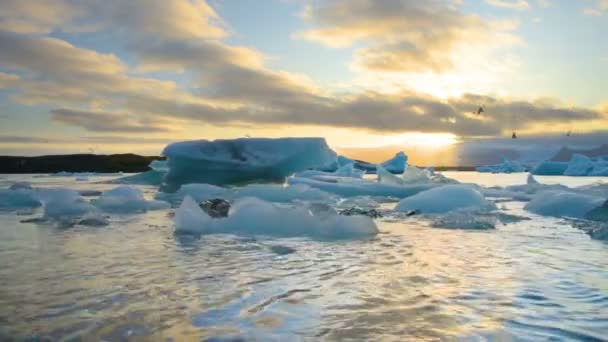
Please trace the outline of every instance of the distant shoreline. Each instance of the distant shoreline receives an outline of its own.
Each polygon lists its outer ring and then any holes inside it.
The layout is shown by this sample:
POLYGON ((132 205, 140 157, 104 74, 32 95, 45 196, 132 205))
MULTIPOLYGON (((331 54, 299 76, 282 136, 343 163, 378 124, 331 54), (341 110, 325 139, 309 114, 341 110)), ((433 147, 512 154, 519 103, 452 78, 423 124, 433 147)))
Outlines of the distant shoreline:
MULTIPOLYGON (((34 174, 43 173, 76 172, 117 173, 117 172, 134 173, 144 172, 151 169, 147 166, 154 160, 161 160, 165 157, 157 156, 143 156, 135 154, 113 154, 109 155, 87 154, 69 154, 65 155, 49 155, 29 157, 27 156, 0 156, 0 174, 34 174)), ((433 168, 437 171, 474 171, 476 167, 468 166, 440 166, 433 168)))

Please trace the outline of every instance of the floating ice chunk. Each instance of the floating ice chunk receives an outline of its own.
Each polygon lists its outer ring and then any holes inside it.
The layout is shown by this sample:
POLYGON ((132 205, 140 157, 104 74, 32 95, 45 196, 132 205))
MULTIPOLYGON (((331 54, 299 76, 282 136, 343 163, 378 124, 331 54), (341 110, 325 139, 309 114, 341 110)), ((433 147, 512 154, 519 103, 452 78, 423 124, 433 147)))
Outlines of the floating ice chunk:
POLYGON ((377 234, 377 228, 372 219, 364 216, 341 216, 331 212, 315 212, 304 207, 279 207, 268 202, 253 197, 238 199, 231 207, 227 218, 211 219, 191 198, 186 197, 176 212, 175 220, 176 224, 176 232, 203 234, 216 233, 250 234, 257 235, 283 236, 287 237, 298 236, 339 239, 344 238, 359 238, 371 236, 377 234))
POLYGON ((0 208, 6 209, 15 208, 35 208, 41 206, 41 202, 40 201, 33 190, 29 189, 21 188, 9 190, 0 190, 0 208))
POLYGON ((167 161, 165 160, 153 160, 149 165, 149 166, 152 170, 164 173, 166 173, 169 171, 169 167, 167 161))
POLYGON ((418 168, 412 165, 408 165, 401 177, 404 183, 404 184, 423 183, 427 183, 431 181, 430 173, 426 170, 418 168))
POLYGON ((86 213, 83 218, 76 222, 80 225, 95 227, 105 226, 109 224, 109 222, 107 218, 96 212, 92 212, 90 213, 86 213))
POLYGON ((327 145, 323 138, 291 138, 269 139, 251 139, 220 140, 210 141, 203 140, 179 142, 167 146, 162 153, 166 156, 169 171, 165 179, 168 188, 190 183, 230 184, 260 180, 279 181, 296 172, 312 168, 318 168, 336 162, 337 155, 327 145))
POLYGON ((208 184, 193 184, 182 185, 176 193, 168 193, 160 192, 154 197, 158 200, 166 201, 173 204, 176 204, 182 201, 186 196, 190 196, 194 201, 200 202, 215 198, 226 198, 232 196, 231 190, 219 186, 208 184))
POLYGON ((405 184, 405 181, 401 178, 391 173, 382 166, 378 165, 376 169, 377 179, 379 183, 395 185, 401 185, 405 184))
POLYGON ((88 213, 95 212, 96 208, 83 198, 74 190, 62 188, 55 188, 53 189, 42 189, 39 191, 39 195, 44 205, 44 213, 43 217, 48 220, 48 219, 60 221, 70 221, 76 218, 84 216, 88 213))
POLYGON ((493 215, 488 215, 485 213, 481 213, 475 210, 457 210, 443 214, 433 218, 431 225, 438 228, 463 229, 481 230, 488 229, 494 229, 497 223, 497 218, 493 215))
POLYGON ((32 190, 32 187, 30 183, 28 182, 15 182, 17 183, 13 183, 9 188, 9 190, 32 190))
POLYGON ((140 190, 138 189, 127 186, 120 186, 113 189, 103 192, 99 198, 93 201, 93 204, 105 212, 114 213, 130 213, 145 212, 148 210, 163 209, 169 207, 169 203, 162 201, 147 201, 140 190))
POLYGON ((422 191, 427 190, 435 186, 434 184, 423 184, 401 185, 386 184, 361 180, 345 182, 337 181, 330 182, 313 179, 294 177, 288 178, 288 183, 292 185, 299 184, 305 184, 311 187, 317 188, 323 191, 339 195, 343 197, 364 196, 376 196, 402 198, 410 196, 422 191))
POLYGON ((602 176, 600 177, 608 176, 608 162, 601 160, 603 161, 600 161, 596 162, 591 170, 588 174, 588 176, 602 176))
POLYGON ((202 210, 199 206, 190 196, 186 196, 175 213, 175 227, 176 232, 183 233, 203 234, 210 232, 212 218, 202 210))
POLYGON ((404 172, 408 159, 407 155, 403 152, 398 152, 394 157, 380 164, 374 164, 361 161, 355 161, 355 167, 359 169, 364 170, 368 173, 376 173, 377 165, 384 167, 388 172, 400 174, 404 172))
POLYGON ((546 216, 565 217, 584 218, 586 214, 603 203, 605 199, 601 197, 597 196, 583 194, 571 191, 557 190, 546 190, 536 194, 524 209, 537 214, 546 216))
POLYGON ((403 173, 406 167, 407 162, 408 158, 406 154, 405 153, 401 151, 396 154, 393 158, 386 161, 381 164, 387 171, 394 173, 399 173, 397 174, 403 173))
POLYGON ((336 176, 345 177, 362 178, 365 173, 365 171, 357 169, 354 167, 354 163, 349 163, 342 166, 336 170, 336 171, 332 174, 336 176))
POLYGON ((266 184, 251 184, 237 191, 234 196, 238 198, 245 197, 254 197, 271 202, 289 202, 298 200, 303 201, 326 202, 335 200, 335 196, 328 193, 304 184, 297 184, 290 186, 286 186, 266 184))
POLYGON ((543 161, 536 166, 532 172, 535 175, 563 175, 568 167, 568 162, 543 161))
POLYGON ((489 173, 513 173, 526 172, 526 167, 518 161, 513 161, 506 158, 503 158, 502 162, 498 164, 489 165, 476 168, 476 172, 489 173))
POLYGON ((578 154, 574 154, 572 158, 568 163, 568 167, 566 169, 563 174, 567 176, 585 176, 592 170, 594 166, 594 162, 588 157, 584 155, 578 154))
POLYGON ((395 210, 403 212, 408 212, 414 210, 418 210, 423 214, 445 213, 450 211, 459 209, 480 210, 495 209, 495 207, 491 202, 487 201, 479 191, 470 185, 459 184, 457 185, 446 185, 425 191, 419 193, 413 196, 401 200, 396 207, 395 210))

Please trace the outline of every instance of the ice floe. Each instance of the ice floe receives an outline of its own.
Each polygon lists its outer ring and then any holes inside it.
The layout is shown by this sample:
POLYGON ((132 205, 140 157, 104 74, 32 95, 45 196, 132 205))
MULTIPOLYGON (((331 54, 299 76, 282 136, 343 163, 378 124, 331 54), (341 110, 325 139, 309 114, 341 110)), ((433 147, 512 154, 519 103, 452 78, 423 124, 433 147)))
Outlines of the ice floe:
POLYGON ((145 212, 149 210, 165 209, 171 206, 166 201, 155 200, 149 201, 144 198, 143 193, 139 189, 127 186, 120 186, 103 192, 99 198, 92 201, 93 204, 104 212, 113 213, 119 213, 123 214, 128 213, 132 213, 145 212))
POLYGON ((478 189, 470 185, 462 184, 457 184, 453 185, 446 185, 427 190, 401 200, 397 205, 395 210, 405 212, 418 211, 423 214, 430 214, 445 213, 450 211, 462 209, 475 210, 482 210, 495 209, 495 205, 491 202, 487 201, 478 189))
POLYGON ((532 198, 530 202, 526 204, 525 209, 536 214, 547 216, 564 217, 583 218, 593 209, 602 205, 606 198, 598 196, 585 194, 569 190, 546 190, 538 193, 532 198))
POLYGON ((192 198, 186 197, 175 213, 175 227, 177 233, 188 233, 201 234, 224 233, 254 235, 282 236, 286 237, 299 236, 306 236, 316 238, 341 239, 370 237, 377 234, 378 230, 373 220, 365 216, 345 216, 339 215, 332 210, 314 211, 302 206, 295 207, 287 206, 280 206, 252 197, 238 199, 231 207, 227 217, 214 219, 207 215, 192 198))
POLYGON ((437 185, 431 183, 423 184, 398 185, 381 183, 364 180, 357 180, 353 179, 347 180, 336 180, 326 181, 315 179, 296 177, 292 177, 287 180, 290 185, 302 184, 344 197, 363 196, 379 196, 401 198, 411 196, 421 191, 427 190, 437 185))

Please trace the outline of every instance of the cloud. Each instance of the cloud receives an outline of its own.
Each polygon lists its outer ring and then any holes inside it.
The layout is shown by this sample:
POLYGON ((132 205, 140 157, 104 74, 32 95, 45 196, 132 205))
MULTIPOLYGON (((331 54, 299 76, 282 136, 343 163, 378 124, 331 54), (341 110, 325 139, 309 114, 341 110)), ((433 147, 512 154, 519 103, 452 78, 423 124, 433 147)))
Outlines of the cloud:
POLYGON ((74 126, 82 127, 91 132, 147 133, 170 132, 171 130, 166 126, 159 122, 152 120, 145 121, 140 118, 122 113, 99 112, 65 109, 55 109, 51 111, 52 120, 74 126))
POLYGON ((0 89, 6 88, 10 87, 16 83, 20 78, 18 75, 4 73, 0 71, 0 89))
MULTIPOLYGON (((511 9, 522 10, 527 9, 530 7, 528 1, 524 0, 485 0, 486 2, 487 3, 493 6, 511 9)), ((546 1, 541 1, 541 5, 545 5, 546 1)))
POLYGON ((174 0, 170 1, 160 0, 107 0, 102 2, 94 0, 81 0, 77 1, 63 0, 0 0, 2 11, 0 15, 0 30, 22 33, 49 33, 55 30, 68 31, 87 31, 112 30, 130 34, 139 34, 156 37, 160 39, 216 38, 227 34, 223 24, 219 17, 212 7, 205 0, 174 0))
POLYGON ((391 72, 441 72, 454 68, 458 58, 455 54, 463 50, 480 52, 484 50, 511 45, 519 40, 509 32, 510 28, 500 27, 484 21, 479 16, 462 14, 454 6, 438 0, 423 1, 403 0, 371 1, 367 0, 328 0, 311 2, 306 5, 303 17, 316 26, 312 29, 298 33, 295 37, 319 42, 329 47, 340 48, 350 47, 359 42, 365 47, 355 48, 354 67, 361 70, 391 72))
MULTIPOLYGON (((601 112, 581 108, 565 109, 554 103, 511 100, 471 94, 442 100, 412 91, 400 91, 389 94, 370 91, 340 95, 325 91, 304 75, 269 69, 261 52, 249 48, 230 45, 218 39, 225 33, 215 12, 203 1, 137 1, 111 1, 117 8, 97 8, 97 2, 81 1, 65 27, 58 23, 46 25, 47 30, 62 30, 79 25, 77 18, 88 18, 98 13, 92 27, 103 27, 116 43, 128 51, 128 64, 116 55, 79 47, 64 40, 37 34, 0 31, 0 64, 7 70, 18 74, 0 74, 0 84, 11 90, 11 98, 21 104, 52 106, 51 119, 55 122, 80 128, 89 132, 169 133, 176 127, 200 123, 223 124, 283 125, 287 124, 347 127, 387 132, 419 131, 430 132, 447 132, 461 135, 482 136, 498 134, 515 126, 524 128, 535 124, 601 118, 601 112), (470 114, 481 104, 485 104, 487 115, 477 116, 470 114), (179 84, 166 80, 179 73, 187 80, 179 84), (162 10, 166 16, 155 26, 149 23, 162 10), (156 78, 152 72, 162 71, 171 77, 156 78)), ((463 40, 494 37, 495 31, 504 32, 510 25, 491 25, 474 16, 464 15, 438 1, 353 1, 322 2, 322 7, 308 6, 306 15, 320 26, 307 33, 323 33, 320 37, 354 44, 363 41, 371 45, 357 51, 355 63, 366 70, 431 71, 441 72, 450 66, 452 52, 463 40)))
POLYGON ((595 7, 587 7, 583 9, 583 13, 586 15, 591 16, 602 16, 607 10, 608 12, 608 0, 597 0, 596 3, 595 7))

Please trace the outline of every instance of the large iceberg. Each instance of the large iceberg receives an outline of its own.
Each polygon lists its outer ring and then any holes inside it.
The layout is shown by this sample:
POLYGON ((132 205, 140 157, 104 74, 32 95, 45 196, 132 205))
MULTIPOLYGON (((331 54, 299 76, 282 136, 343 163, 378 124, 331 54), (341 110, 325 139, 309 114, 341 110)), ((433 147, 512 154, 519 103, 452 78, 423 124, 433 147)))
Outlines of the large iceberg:
POLYGON ((330 149, 323 138, 281 138, 277 139, 259 138, 244 138, 242 139, 209 141, 205 140, 180 142, 171 144, 166 147, 162 154, 167 157, 168 172, 165 181, 169 189, 176 188, 180 185, 190 183, 231 184, 258 181, 282 181, 288 176, 299 171, 315 168, 321 168, 336 162, 337 156, 335 152, 330 149))
POLYGON ((524 165, 517 161, 510 160, 506 158, 503 158, 502 162, 498 164, 489 165, 483 166, 476 168, 476 172, 489 173, 513 173, 526 172, 527 168, 524 165))
POLYGON ((320 211, 302 207, 280 207, 274 204, 252 197, 238 199, 230 209, 227 217, 214 219, 204 212, 192 198, 186 197, 176 212, 175 217, 176 233, 204 234, 223 233, 257 235, 281 236, 286 237, 305 236, 317 238, 329 238, 334 239, 371 237, 379 232, 372 218, 364 216, 346 216, 338 215, 331 207, 320 211))
POLYGON ((482 210, 495 209, 494 204, 486 200, 482 194, 477 189, 470 185, 460 184, 455 184, 451 185, 446 185, 434 188, 403 199, 396 206, 395 210, 405 212, 417 211, 423 214, 431 214, 444 213, 456 210, 482 210))

